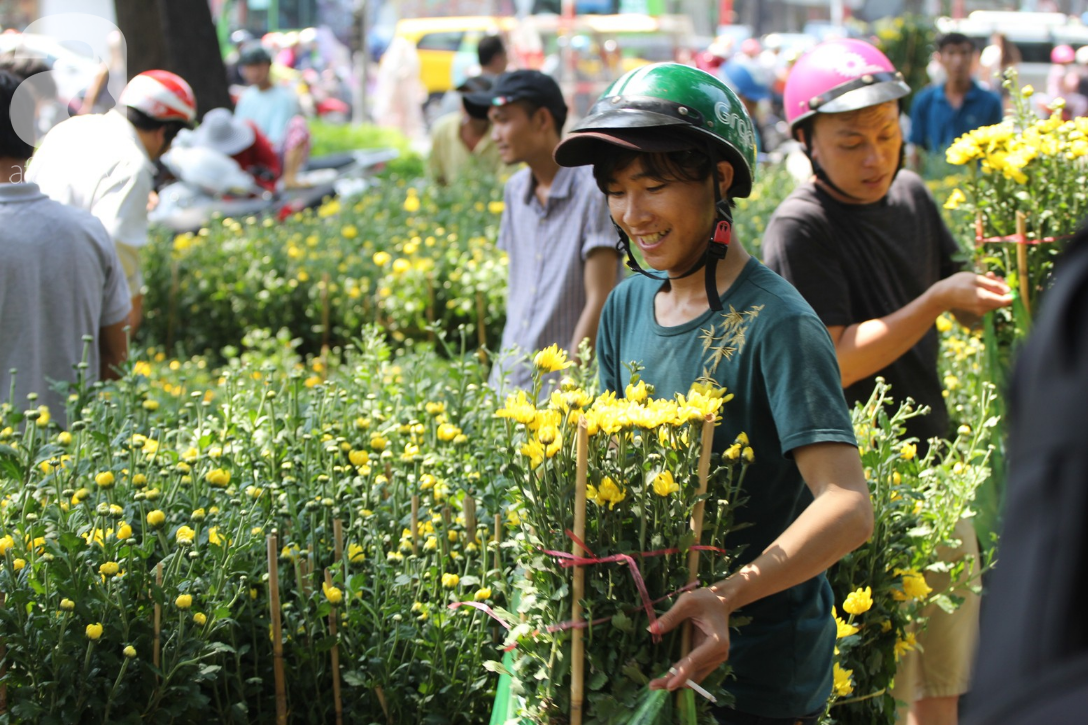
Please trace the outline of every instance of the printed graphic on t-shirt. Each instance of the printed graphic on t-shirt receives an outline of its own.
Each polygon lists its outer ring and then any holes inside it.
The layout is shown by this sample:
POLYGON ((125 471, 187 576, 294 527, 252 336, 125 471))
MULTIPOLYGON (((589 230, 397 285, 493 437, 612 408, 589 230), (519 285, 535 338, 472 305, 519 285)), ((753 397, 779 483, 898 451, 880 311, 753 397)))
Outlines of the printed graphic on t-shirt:
POLYGON ((699 337, 702 342, 702 349, 706 355, 703 372, 699 382, 706 384, 712 382, 718 367, 722 360, 730 360, 743 349, 746 341, 748 328, 758 317, 765 305, 754 306, 743 312, 739 312, 730 304, 729 311, 721 313, 717 323, 712 322, 709 328, 701 330, 699 337))

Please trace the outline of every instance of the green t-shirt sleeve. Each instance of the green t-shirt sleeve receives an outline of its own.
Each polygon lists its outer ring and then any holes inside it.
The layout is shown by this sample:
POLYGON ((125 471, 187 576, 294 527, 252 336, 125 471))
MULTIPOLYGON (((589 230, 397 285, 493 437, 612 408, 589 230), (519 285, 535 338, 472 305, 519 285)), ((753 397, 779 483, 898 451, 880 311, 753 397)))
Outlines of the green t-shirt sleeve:
POLYGON ((779 319, 775 334, 766 336, 761 362, 763 377, 783 456, 799 447, 816 443, 837 442, 856 445, 850 414, 841 385, 841 377, 832 341, 825 327, 814 315, 798 314, 779 319))
POLYGON ((618 315, 622 311, 617 302, 617 290, 613 290, 609 295, 604 306, 599 324, 596 346, 600 391, 620 391, 624 388, 619 383, 619 371, 621 364, 619 357, 619 324, 618 315))

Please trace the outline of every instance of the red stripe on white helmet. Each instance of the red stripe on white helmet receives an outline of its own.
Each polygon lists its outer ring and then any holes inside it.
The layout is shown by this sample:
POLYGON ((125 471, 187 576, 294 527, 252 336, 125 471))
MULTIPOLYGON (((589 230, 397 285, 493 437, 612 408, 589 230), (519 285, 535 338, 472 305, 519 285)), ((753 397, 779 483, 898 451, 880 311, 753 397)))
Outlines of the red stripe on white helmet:
POLYGON ((190 124, 196 118, 196 106, 195 95, 187 82, 176 74, 162 70, 150 70, 137 75, 126 86, 119 97, 119 103, 133 108, 142 112, 151 118, 161 121, 179 121, 190 124))

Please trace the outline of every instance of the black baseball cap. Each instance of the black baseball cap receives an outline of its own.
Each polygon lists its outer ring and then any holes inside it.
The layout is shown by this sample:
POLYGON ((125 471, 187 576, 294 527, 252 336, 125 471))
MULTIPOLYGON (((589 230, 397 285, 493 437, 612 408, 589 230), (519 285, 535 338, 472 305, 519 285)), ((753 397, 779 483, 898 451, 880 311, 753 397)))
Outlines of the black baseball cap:
POLYGON ((489 91, 464 94, 463 98, 465 109, 474 117, 485 118, 489 108, 503 106, 516 101, 529 101, 549 110, 556 122, 559 131, 566 118, 568 109, 558 85, 552 77, 535 70, 517 70, 499 75, 489 91))

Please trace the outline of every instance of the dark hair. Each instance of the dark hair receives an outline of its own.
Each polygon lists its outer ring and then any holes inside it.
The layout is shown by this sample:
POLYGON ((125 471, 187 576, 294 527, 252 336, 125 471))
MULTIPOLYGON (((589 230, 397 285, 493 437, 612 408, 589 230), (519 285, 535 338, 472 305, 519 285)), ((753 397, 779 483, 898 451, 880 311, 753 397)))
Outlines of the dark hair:
POLYGON ((167 148, 182 128, 189 127, 185 122, 173 120, 167 121, 161 121, 153 118, 136 108, 125 106, 126 116, 132 125, 141 130, 154 132, 161 128, 166 127, 165 139, 167 148))
POLYGON ((627 168, 637 159, 641 159, 643 172, 652 178, 664 181, 699 182, 710 177, 716 167, 704 148, 698 148, 660 153, 645 152, 633 149, 627 149, 609 145, 609 153, 599 153, 594 160, 593 175, 600 190, 606 193, 608 184, 617 172, 627 168))
POLYGON ((957 32, 951 32, 943 35, 938 38, 936 45, 938 52, 943 51, 946 47, 956 45, 961 45, 965 44, 970 45, 973 51, 979 50, 972 39, 961 33, 957 32))
POLYGON ((19 160, 26 160, 34 153, 33 145, 22 139, 16 131, 16 125, 27 131, 34 131, 34 106, 25 99, 13 105, 13 101, 16 90, 24 80, 8 71, 0 71, 0 131, 0 157, 19 160))
POLYGON ((531 116, 536 113, 539 109, 543 108, 549 112, 553 118, 556 132, 562 138, 562 130, 567 118, 567 110, 565 107, 561 109, 540 103, 530 99, 518 99, 515 103, 525 109, 527 115, 531 116))
POLYGON ((242 66, 250 65, 271 64, 272 57, 269 51, 260 42, 251 42, 250 44, 242 46, 240 50, 238 64, 242 66))
POLYGON ((51 74, 49 65, 42 58, 31 55, 17 54, 13 51, 0 56, 0 70, 7 71, 24 81, 33 77, 31 88, 36 96, 41 99, 51 99, 56 97, 57 89, 51 74))
POLYGON ((480 40, 477 47, 478 61, 481 67, 485 67, 491 63, 498 54, 507 52, 500 36, 496 35, 487 35, 480 40))

